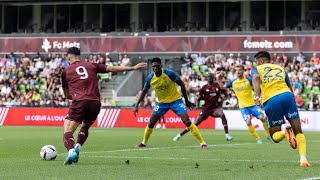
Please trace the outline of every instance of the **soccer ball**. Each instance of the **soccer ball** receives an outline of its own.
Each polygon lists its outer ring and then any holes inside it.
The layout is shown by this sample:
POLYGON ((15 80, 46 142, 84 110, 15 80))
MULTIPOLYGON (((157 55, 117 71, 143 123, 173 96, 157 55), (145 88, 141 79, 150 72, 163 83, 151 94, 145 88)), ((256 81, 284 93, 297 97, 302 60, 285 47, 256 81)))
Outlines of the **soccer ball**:
POLYGON ((52 145, 46 145, 42 147, 40 151, 40 157, 44 160, 54 160, 57 156, 57 152, 56 148, 52 145))

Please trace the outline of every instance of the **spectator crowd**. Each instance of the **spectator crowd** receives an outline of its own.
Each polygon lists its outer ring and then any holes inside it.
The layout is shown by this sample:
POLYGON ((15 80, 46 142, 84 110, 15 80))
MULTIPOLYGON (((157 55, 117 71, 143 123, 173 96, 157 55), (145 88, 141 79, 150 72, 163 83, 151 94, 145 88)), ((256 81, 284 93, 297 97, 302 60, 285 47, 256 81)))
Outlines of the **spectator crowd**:
MULTIPOLYGON (((0 106, 13 107, 17 106, 28 107, 65 107, 70 105, 70 101, 65 99, 60 81, 61 73, 68 65, 65 55, 57 54, 49 54, 44 57, 39 54, 32 58, 26 54, 19 56, 12 53, 8 55, 3 55, 0 59, 0 106)), ((200 109, 204 101, 198 99, 198 90, 207 83, 207 78, 210 73, 214 74, 218 71, 223 71, 225 75, 223 80, 225 83, 236 78, 235 65, 244 65, 246 70, 245 76, 250 78, 250 73, 255 64, 250 56, 244 56, 240 53, 236 54, 219 54, 206 56, 200 53, 195 56, 194 54, 185 53, 182 57, 176 57, 175 60, 181 60, 181 68, 180 70, 181 78, 185 85, 191 101, 197 104, 200 109)), ((287 71, 290 79, 296 100, 297 106, 302 109, 316 110, 320 106, 319 97, 320 91, 320 57, 314 52, 311 58, 306 58, 301 51, 296 56, 290 57, 285 54, 272 53, 272 63, 279 64, 287 71)), ((109 66, 127 66, 131 60, 127 55, 120 55, 112 60, 108 52, 104 55, 90 55, 83 58, 88 62, 105 64, 109 66)), ((238 101, 233 91, 229 89, 221 98, 222 107, 233 109, 238 108, 238 101)), ((151 108, 155 105, 156 97, 154 91, 149 98, 145 98, 139 107, 151 108)), ((112 79, 112 74, 101 75, 101 80, 108 80, 112 79)), ((104 97, 102 97, 102 106, 110 106, 110 102, 104 97)))
MULTIPOLYGON (((61 73, 68 65, 65 55, 56 54, 56 55, 49 54, 44 58, 38 53, 35 57, 31 58, 26 54, 22 54, 20 57, 12 53, 9 55, 3 55, 0 59, 0 106, 13 107, 65 107, 69 106, 71 102, 65 98, 61 84, 61 73)), ((98 55, 90 55, 84 58, 85 61, 95 63, 101 63, 110 66, 125 66, 129 64, 130 60, 127 55, 120 55, 119 58, 112 62, 107 52, 106 56, 98 55)), ((106 98, 102 98, 102 106, 110 106, 110 104, 106 98)), ((100 78, 112 79, 112 77, 110 73, 107 77, 104 76, 100 78)))
MULTIPOLYGON (((214 74, 218 71, 223 71, 225 75, 223 79, 224 84, 237 78, 235 70, 235 65, 243 65, 245 68, 245 76, 251 78, 251 71, 255 65, 254 62, 250 55, 244 56, 240 53, 236 54, 231 53, 229 54, 220 54, 205 56, 201 53, 197 54, 193 54, 186 53, 182 56, 173 58, 181 61, 181 68, 180 70, 181 78, 185 85, 191 102, 196 104, 198 108, 201 108, 204 103, 204 101, 198 98, 198 90, 207 83, 207 78, 209 74, 214 74)), ((272 57, 272 63, 281 65, 287 72, 291 82, 297 105, 300 109, 315 110, 320 107, 320 103, 318 97, 320 93, 319 86, 320 88, 320 57, 315 53, 313 53, 312 57, 308 59, 301 52, 291 58, 285 54, 280 54, 274 53, 272 57)), ((223 108, 232 109, 238 108, 238 100, 232 89, 228 89, 225 94, 221 95, 220 100, 223 108)), ((146 97, 139 105, 140 107, 147 108, 151 108, 155 106, 156 98, 155 93, 153 90, 149 98, 146 97)))
MULTIPOLYGON (((244 65, 246 70, 245 75, 247 77, 251 77, 250 73, 255 64, 254 63, 250 56, 244 56, 240 53, 236 54, 231 53, 227 55, 223 54, 219 54, 205 57, 201 52, 196 56, 191 57, 189 53, 185 53, 185 56, 179 57, 182 62, 181 69, 181 77, 189 94, 189 98, 200 107, 203 103, 203 101, 199 101, 197 93, 200 88, 207 83, 206 78, 209 73, 215 74, 218 71, 224 71, 225 75, 223 81, 226 82, 236 79, 235 66, 238 65, 244 65)), ((309 60, 301 52, 295 56, 290 57, 285 54, 280 54, 274 53, 272 57, 272 63, 281 65, 286 71, 290 79, 298 107, 304 109, 316 110, 320 105, 318 97, 320 93, 319 89, 320 85, 320 60, 318 55, 315 52, 309 60)), ((226 96, 221 97, 222 105, 225 108, 232 108, 230 109, 238 108, 238 101, 233 91, 229 89, 227 92, 226 96)))

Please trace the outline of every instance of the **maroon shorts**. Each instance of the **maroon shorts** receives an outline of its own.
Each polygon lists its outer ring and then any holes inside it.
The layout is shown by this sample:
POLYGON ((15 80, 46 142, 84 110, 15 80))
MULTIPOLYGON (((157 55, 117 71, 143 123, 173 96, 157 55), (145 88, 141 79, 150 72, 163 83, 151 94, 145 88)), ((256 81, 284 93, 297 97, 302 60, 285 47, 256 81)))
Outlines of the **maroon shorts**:
POLYGON ((203 109, 202 112, 201 111, 199 115, 200 115, 204 118, 202 119, 206 119, 210 116, 215 117, 219 117, 219 116, 218 112, 222 110, 221 108, 213 108, 209 109, 203 109))
POLYGON ((100 111, 101 105, 101 104, 99 101, 95 100, 81 100, 79 101, 73 101, 69 109, 69 111, 66 117, 66 119, 80 123, 84 122, 85 124, 89 125, 93 124, 97 117, 100 111))

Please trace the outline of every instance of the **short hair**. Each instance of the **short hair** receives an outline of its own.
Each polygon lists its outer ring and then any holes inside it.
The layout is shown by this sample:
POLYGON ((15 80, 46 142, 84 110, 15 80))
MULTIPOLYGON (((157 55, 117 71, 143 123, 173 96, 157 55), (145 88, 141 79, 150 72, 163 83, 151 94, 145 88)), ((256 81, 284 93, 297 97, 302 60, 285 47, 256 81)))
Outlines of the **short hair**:
POLYGON ((271 56, 270 56, 269 52, 265 51, 260 51, 254 55, 255 60, 256 59, 261 58, 267 59, 265 60, 269 61, 271 60, 271 56))
POLYGON ((80 49, 76 47, 70 47, 67 51, 67 56, 68 54, 73 55, 80 56, 80 49))
POLYGON ((244 65, 239 65, 241 64, 235 66, 238 68, 242 68, 244 71, 245 69, 244 65))
POLYGON ((161 64, 161 59, 157 57, 152 59, 152 63, 157 62, 161 64))

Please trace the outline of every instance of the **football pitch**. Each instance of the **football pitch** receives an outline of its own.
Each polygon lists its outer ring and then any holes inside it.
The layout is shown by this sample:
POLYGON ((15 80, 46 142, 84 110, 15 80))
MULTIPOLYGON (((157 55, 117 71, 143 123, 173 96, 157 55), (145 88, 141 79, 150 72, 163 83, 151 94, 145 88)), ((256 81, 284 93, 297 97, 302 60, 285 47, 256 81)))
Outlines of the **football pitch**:
POLYGON ((222 131, 212 130, 201 130, 202 134, 209 146, 208 150, 202 150, 193 136, 189 133, 177 142, 171 140, 181 129, 154 129, 147 148, 143 149, 136 149, 134 145, 141 141, 144 129, 101 129, 97 128, 91 129, 89 137, 86 143, 81 149, 79 163, 69 166, 62 165, 66 155, 62 139, 62 127, 0 127, 0 179, 121 179, 165 179, 169 180, 174 179, 273 179, 320 179, 320 132, 306 132, 308 157, 311 167, 303 168, 299 167, 299 161, 298 150, 291 149, 286 141, 276 144, 267 143, 263 131, 258 132, 263 139, 263 144, 257 144, 247 131, 229 131, 234 138, 233 142, 226 142, 222 131), (43 161, 38 154, 42 146, 47 144, 53 144, 58 149, 58 158, 53 161, 43 161))

